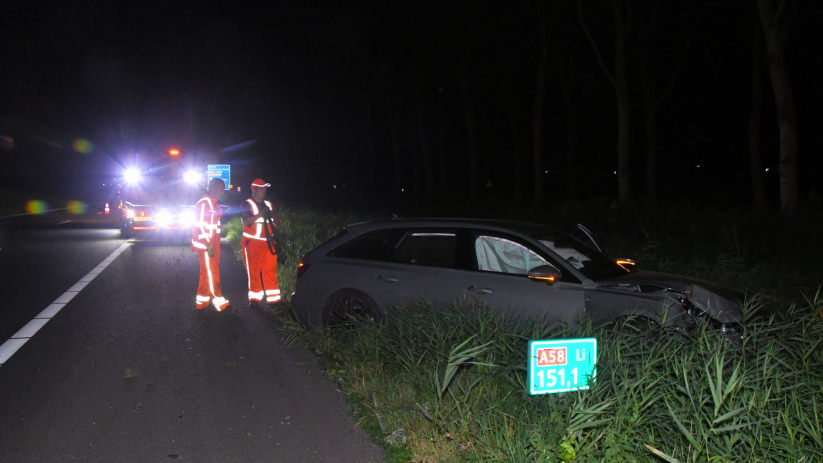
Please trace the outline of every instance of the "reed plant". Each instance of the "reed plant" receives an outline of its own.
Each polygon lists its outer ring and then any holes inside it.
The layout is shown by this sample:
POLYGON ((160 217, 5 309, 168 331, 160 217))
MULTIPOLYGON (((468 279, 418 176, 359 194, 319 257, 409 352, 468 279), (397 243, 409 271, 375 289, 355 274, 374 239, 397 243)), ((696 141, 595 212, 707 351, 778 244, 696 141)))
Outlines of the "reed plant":
MULTIPOLYGON (((434 307, 424 303, 395 309, 385 326, 361 323, 346 331, 307 330, 287 324, 288 329, 323 359, 330 377, 352 396, 362 425, 372 428, 389 448, 400 447, 411 461, 601 462, 644 461, 688 462, 741 461, 781 462, 823 461, 823 417, 818 407, 823 399, 823 324, 819 315, 823 302, 819 293, 804 306, 791 306, 787 317, 751 318, 740 339, 729 340, 728 334, 703 323, 688 331, 663 326, 652 332, 638 330, 626 324, 622 329, 584 325, 574 330, 530 324, 522 328, 485 307, 434 307), (527 394, 526 357, 528 339, 592 336, 600 340, 596 382, 590 390, 539 396, 527 394), (404 443, 396 444, 399 431, 404 443)), ((754 314, 759 299, 749 298, 746 313, 754 314)))

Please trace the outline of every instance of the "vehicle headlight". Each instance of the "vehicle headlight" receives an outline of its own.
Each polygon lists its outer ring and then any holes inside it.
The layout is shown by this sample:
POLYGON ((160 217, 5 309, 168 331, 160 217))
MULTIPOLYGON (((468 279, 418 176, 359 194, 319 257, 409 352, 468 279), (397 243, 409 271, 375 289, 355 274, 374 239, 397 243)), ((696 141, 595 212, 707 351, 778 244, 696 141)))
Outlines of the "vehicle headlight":
POLYGON ((154 219, 158 226, 163 227, 169 226, 171 224, 172 216, 168 211, 162 210, 163 211, 158 211, 154 219))
POLYGON ((135 217, 135 213, 134 210, 130 209, 127 209, 125 213, 127 218, 133 218, 135 217))
POLYGON ((185 182, 192 185, 195 185, 200 182, 200 178, 201 178, 199 173, 195 171, 188 171, 186 172, 185 172, 183 177, 185 182))
POLYGON ((193 210, 186 210, 180 213, 180 225, 183 227, 192 227, 195 222, 195 214, 193 210))
POLYGON ((123 177, 126 183, 132 184, 140 182, 142 178, 141 172, 135 168, 129 168, 124 171, 123 177))

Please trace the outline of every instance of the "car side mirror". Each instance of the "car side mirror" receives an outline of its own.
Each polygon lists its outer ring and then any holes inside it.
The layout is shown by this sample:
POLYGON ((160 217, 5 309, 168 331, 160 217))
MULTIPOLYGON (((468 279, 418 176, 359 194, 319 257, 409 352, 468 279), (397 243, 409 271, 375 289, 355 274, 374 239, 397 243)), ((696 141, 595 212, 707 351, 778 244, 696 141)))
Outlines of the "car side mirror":
POLYGON ((633 259, 627 258, 617 258, 616 257, 615 262, 616 263, 624 269, 628 271, 633 271, 631 270, 635 267, 636 263, 633 259))
POLYGON ((533 280, 542 281, 550 285, 554 284, 562 277, 562 273, 556 268, 550 265, 543 265, 531 269, 528 273, 528 277, 533 280))

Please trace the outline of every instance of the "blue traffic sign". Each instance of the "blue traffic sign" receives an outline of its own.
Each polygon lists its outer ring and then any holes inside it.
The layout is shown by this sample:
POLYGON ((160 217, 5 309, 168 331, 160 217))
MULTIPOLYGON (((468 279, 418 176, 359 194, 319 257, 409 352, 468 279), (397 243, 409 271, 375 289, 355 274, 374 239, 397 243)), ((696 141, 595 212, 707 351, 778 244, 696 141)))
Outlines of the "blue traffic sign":
POLYGON ((536 340, 529 341, 528 354, 528 367, 529 393, 533 395, 555 393, 579 390, 587 390, 594 381, 596 376, 597 342, 596 338, 580 338, 576 339, 536 340))
POLYGON ((207 165, 207 171, 208 183, 214 178, 220 178, 224 181, 226 190, 230 189, 231 185, 230 176, 230 165, 207 165))

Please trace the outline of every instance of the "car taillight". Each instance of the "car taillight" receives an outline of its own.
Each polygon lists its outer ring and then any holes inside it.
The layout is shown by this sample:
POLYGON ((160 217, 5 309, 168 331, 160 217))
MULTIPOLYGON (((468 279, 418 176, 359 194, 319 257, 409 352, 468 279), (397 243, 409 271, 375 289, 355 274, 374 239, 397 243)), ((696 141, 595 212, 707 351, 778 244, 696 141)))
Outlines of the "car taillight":
POLYGON ((303 262, 298 263, 297 272, 297 279, 298 279, 307 271, 310 266, 311 265, 303 262))

